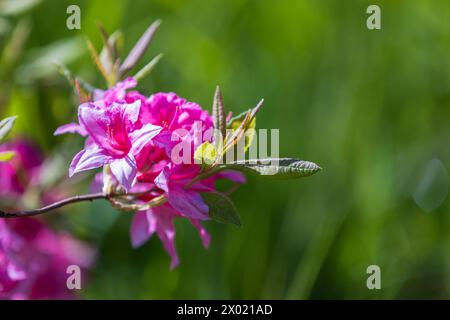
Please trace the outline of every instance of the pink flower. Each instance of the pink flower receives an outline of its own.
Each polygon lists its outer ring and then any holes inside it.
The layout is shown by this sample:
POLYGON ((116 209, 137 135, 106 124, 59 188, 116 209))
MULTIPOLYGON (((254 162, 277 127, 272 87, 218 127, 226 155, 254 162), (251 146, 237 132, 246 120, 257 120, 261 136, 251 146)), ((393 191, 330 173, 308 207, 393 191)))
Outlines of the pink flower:
POLYGON ((146 124, 139 127, 138 120, 140 108, 140 101, 130 104, 118 104, 114 103, 107 108, 100 107, 95 103, 87 103, 80 106, 78 115, 80 124, 87 132, 90 140, 84 149, 79 152, 74 158, 70 166, 69 177, 78 172, 96 168, 109 164, 113 174, 120 184, 128 191, 132 186, 137 172, 137 166, 135 158, 146 144, 161 131, 160 127, 150 124, 146 124))
POLYGON ((0 197, 5 198, 15 197, 23 193, 29 184, 36 184, 39 177, 40 168, 43 161, 40 153, 36 147, 26 140, 20 139, 0 146, 0 151, 15 151, 15 156, 10 162, 0 162, 0 197))
MULTIPOLYGON (((211 141, 212 135, 205 139, 207 131, 213 129, 213 121, 211 116, 197 104, 179 97, 174 93, 156 93, 148 98, 136 91, 126 92, 137 84, 133 78, 129 78, 106 91, 95 91, 94 102, 84 104, 79 107, 79 123, 62 126, 54 134, 60 134, 69 132, 87 136, 85 148, 74 157, 69 172, 70 176, 77 172, 100 167, 109 164, 112 172, 119 183, 131 192, 151 191, 137 199, 137 203, 144 203, 162 195, 167 199, 166 204, 135 214, 130 233, 133 246, 143 245, 155 232, 161 240, 165 249, 172 258, 171 267, 178 265, 178 258, 175 247, 175 231, 173 223, 174 218, 187 218, 198 230, 204 246, 208 248, 210 237, 200 222, 209 219, 209 209, 202 199, 201 192, 214 191, 214 184, 217 179, 227 178, 237 183, 243 183, 245 179, 242 174, 235 172, 219 173, 186 189, 186 185, 200 173, 201 169, 200 165, 194 164, 194 149, 203 143, 203 139, 211 141), (186 145, 180 156, 188 161, 180 163, 171 156, 174 149, 181 142, 186 145)), ((97 182, 94 189, 100 189, 97 182)))
POLYGON ((56 234, 39 220, 31 218, 17 218, 19 219, 0 220, 0 299, 69 299, 74 297, 73 291, 69 290, 66 285, 67 277, 66 268, 71 265, 78 265, 82 270, 88 268, 92 263, 95 251, 66 234, 56 234))
MULTIPOLYGON (((162 243, 164 248, 171 257, 171 268, 175 267, 179 264, 179 260, 175 246, 175 230, 173 221, 176 217, 180 217, 179 213, 169 205, 165 204, 145 211, 142 211, 135 214, 131 227, 130 233, 133 246, 136 247, 140 246, 150 239, 152 235, 156 232, 162 243)), ((210 243, 210 236, 198 221, 194 219, 190 219, 191 223, 198 229, 203 244, 205 248, 208 248, 210 243)))

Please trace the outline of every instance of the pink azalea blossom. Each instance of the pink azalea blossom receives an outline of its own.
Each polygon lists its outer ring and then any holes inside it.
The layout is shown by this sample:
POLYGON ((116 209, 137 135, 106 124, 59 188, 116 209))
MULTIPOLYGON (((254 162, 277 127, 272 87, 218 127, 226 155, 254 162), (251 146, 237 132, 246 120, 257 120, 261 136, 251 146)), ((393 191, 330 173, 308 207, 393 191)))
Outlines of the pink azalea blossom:
POLYGON ((109 164, 113 174, 120 184, 127 190, 132 187, 137 171, 136 157, 147 143, 162 130, 160 127, 150 124, 146 124, 138 128, 138 121, 140 106, 140 101, 130 104, 113 104, 107 108, 103 108, 94 103, 88 103, 84 104, 79 107, 79 123, 87 132, 91 141, 86 147, 75 156, 70 166, 69 177, 78 172, 96 168, 109 164))
MULTIPOLYGON (((156 233, 161 240, 165 249, 172 258, 171 266, 175 267, 179 262, 175 247, 175 231, 173 223, 174 218, 187 218, 198 230, 204 246, 209 247, 210 237, 200 222, 209 219, 209 209, 202 199, 201 192, 214 191, 216 179, 229 179, 237 183, 242 183, 246 180, 243 175, 237 172, 219 173, 186 189, 186 184, 200 173, 201 167, 193 162, 194 149, 202 143, 207 131, 213 129, 213 121, 211 116, 197 104, 179 97, 174 93, 157 93, 147 98, 138 91, 126 91, 136 86, 136 80, 129 78, 106 91, 97 90, 94 94, 94 102, 80 105, 78 116, 79 120, 77 124, 69 124, 58 128, 55 134, 76 133, 87 137, 85 148, 74 157, 69 172, 71 176, 77 172, 97 168, 108 164, 116 180, 130 192, 151 191, 138 198, 137 202, 145 203, 163 194, 167 199, 166 204, 135 214, 130 233, 133 246, 140 246, 156 233), (187 158, 187 163, 176 163, 172 157, 172 150, 181 141, 186 144, 190 153, 182 156, 187 158)), ((100 190, 98 183, 94 183, 94 190, 100 190)), ((100 181, 98 174, 95 181, 100 181)))

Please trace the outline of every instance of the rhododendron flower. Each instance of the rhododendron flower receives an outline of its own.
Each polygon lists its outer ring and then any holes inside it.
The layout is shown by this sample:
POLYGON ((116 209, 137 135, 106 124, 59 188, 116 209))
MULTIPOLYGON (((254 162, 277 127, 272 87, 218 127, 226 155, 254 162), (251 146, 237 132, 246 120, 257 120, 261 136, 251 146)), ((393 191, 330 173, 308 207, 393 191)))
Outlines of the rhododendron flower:
POLYGON ((239 183, 245 181, 243 175, 237 172, 219 173, 188 188, 184 187, 201 172, 201 166, 194 163, 194 149, 202 143, 207 131, 213 129, 213 121, 208 111, 204 110, 197 104, 179 97, 174 93, 156 93, 148 98, 136 91, 126 92, 137 84, 132 77, 105 91, 94 91, 94 101, 80 105, 78 115, 79 123, 59 127, 55 134, 70 132, 78 133, 87 137, 85 148, 75 156, 70 167, 70 176, 76 172, 100 167, 108 164, 115 179, 130 192, 137 193, 151 189, 135 200, 142 204, 162 196, 167 199, 167 203, 136 213, 131 229, 131 239, 134 247, 141 245, 155 233, 161 240, 165 249, 172 258, 171 267, 178 265, 178 257, 176 253, 174 239, 176 235, 172 219, 186 217, 198 230, 204 246, 208 248, 210 237, 199 221, 209 219, 209 208, 202 199, 200 191, 215 191, 214 181, 220 178, 228 178, 239 183), (181 142, 187 146, 188 153, 180 155, 186 162, 177 162, 173 155, 174 147, 181 142))
POLYGON ((93 262, 94 252, 91 248, 74 239, 67 234, 57 234, 40 221, 33 218, 20 218, 16 219, 0 220, 0 299, 69 299, 74 297, 73 292, 67 288, 67 267, 71 265, 77 265, 82 268, 88 268, 93 262))
POLYGON ((136 157, 147 143, 162 130, 160 127, 150 124, 146 124, 139 127, 138 122, 140 107, 140 102, 139 101, 129 104, 113 104, 107 108, 103 108, 96 103, 88 103, 84 104, 79 107, 79 123, 87 132, 89 136, 89 140, 85 148, 75 156, 70 166, 69 176, 77 172, 97 168, 109 164, 113 174, 120 184, 127 190, 132 187, 137 171, 136 157))

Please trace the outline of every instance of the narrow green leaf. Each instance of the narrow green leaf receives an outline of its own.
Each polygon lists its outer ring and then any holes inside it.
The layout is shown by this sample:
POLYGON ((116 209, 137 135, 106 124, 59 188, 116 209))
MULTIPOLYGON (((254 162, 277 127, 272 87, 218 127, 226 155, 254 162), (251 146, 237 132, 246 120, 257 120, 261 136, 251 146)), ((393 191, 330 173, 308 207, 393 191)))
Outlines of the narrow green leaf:
POLYGON ((163 56, 163 54, 160 54, 155 57, 147 64, 134 75, 134 78, 138 81, 144 78, 149 75, 154 68, 161 59, 163 56))
POLYGON ((22 56, 24 47, 29 35, 31 28, 31 22, 26 18, 22 18, 19 22, 15 27, 10 37, 4 46, 2 54, 0 60, 0 75, 3 77, 8 77, 11 73, 20 57, 22 56))
POLYGON ((111 75, 113 71, 113 67, 116 59, 116 57, 113 44, 110 41, 110 37, 109 35, 104 28, 100 23, 98 23, 98 27, 101 34, 102 35, 103 45, 102 51, 100 53, 99 58, 106 72, 110 75, 111 75))
POLYGON ((209 209, 209 216, 214 220, 221 223, 232 224, 239 227, 241 226, 241 220, 237 210, 233 203, 228 197, 223 194, 216 192, 201 192, 202 200, 208 205, 209 209))
POLYGON ((259 110, 263 104, 264 100, 262 98, 255 108, 250 109, 243 114, 238 115, 238 117, 230 120, 229 125, 232 130, 232 134, 226 137, 226 141, 224 149, 224 152, 226 152, 231 148, 238 143, 242 136, 245 136, 246 140, 245 146, 246 150, 250 145, 252 141, 254 134, 248 136, 245 132, 249 129, 253 129, 256 125, 256 115, 259 110))
POLYGON ((42 2, 42 0, 2 0, 4 1, 0 1, 0 12, 4 15, 9 15, 13 16, 23 14, 29 11, 42 2))
POLYGON ((0 162, 5 162, 9 161, 14 157, 16 153, 13 151, 3 151, 5 152, 0 152, 0 162))
POLYGON ((12 129, 16 120, 17 116, 11 116, 0 121, 0 143, 2 143, 6 138, 12 129))
POLYGON ((111 76, 104 67, 100 59, 99 55, 97 51, 90 40, 87 40, 87 46, 91 55, 91 57, 96 66, 109 85, 113 85, 111 78, 111 76))
POLYGON ((132 69, 135 67, 139 60, 145 52, 152 39, 154 34, 161 23, 161 20, 157 20, 151 24, 135 45, 128 55, 119 69, 120 75, 122 77, 128 73, 132 69))
POLYGON ((226 131, 226 119, 223 101, 222 95, 219 86, 217 86, 215 92, 212 111, 212 115, 214 123, 214 129, 219 130, 221 133, 223 138, 225 137, 226 131))
POLYGON ((223 169, 232 169, 248 173, 250 173, 262 176, 270 176, 276 178, 299 178, 309 176, 314 174, 323 169, 313 162, 312 162, 289 158, 281 158, 279 159, 259 159, 238 161, 220 166, 223 169))
POLYGON ((56 62, 68 65, 82 56, 85 52, 85 40, 79 36, 72 36, 72 37, 59 40, 51 43, 45 46, 28 51, 26 50, 24 61, 23 63, 22 61, 15 72, 17 80, 24 84, 30 84, 37 80, 44 79, 55 76, 56 72, 52 65, 56 62))
POLYGON ((82 89, 87 93, 93 93, 95 89, 96 88, 84 80, 74 76, 70 70, 62 64, 56 63, 54 63, 55 66, 60 74, 66 78, 69 83, 74 89, 76 92, 76 81, 78 81, 78 83, 81 89, 82 89))

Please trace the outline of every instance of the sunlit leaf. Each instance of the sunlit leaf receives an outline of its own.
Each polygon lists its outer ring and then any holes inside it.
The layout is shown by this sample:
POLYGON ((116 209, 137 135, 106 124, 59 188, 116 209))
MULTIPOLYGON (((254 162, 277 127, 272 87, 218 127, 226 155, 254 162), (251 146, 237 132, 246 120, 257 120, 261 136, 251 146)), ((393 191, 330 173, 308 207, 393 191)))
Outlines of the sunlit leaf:
POLYGON ((5 139, 12 129, 16 120, 17 116, 11 116, 0 121, 0 143, 4 142, 5 139))
POLYGON ((212 115, 214 123, 214 129, 221 131, 222 137, 225 137, 226 131, 226 122, 225 113, 222 95, 219 86, 217 86, 215 92, 212 111, 212 115))
POLYGON ((5 162, 9 161, 14 157, 16 153, 13 151, 3 151, 5 152, 0 152, 0 162, 5 162))
POLYGON ((213 164, 217 157, 217 153, 216 149, 213 144, 209 143, 211 142, 206 141, 195 150, 194 154, 194 158, 196 161, 196 163, 209 164, 213 164))
POLYGON ((237 161, 223 165, 223 169, 232 169, 248 173, 250 173, 262 176, 271 176, 275 178, 299 178, 309 176, 314 174, 321 170, 321 167, 312 162, 288 158, 282 158, 278 159, 261 159, 237 161))

